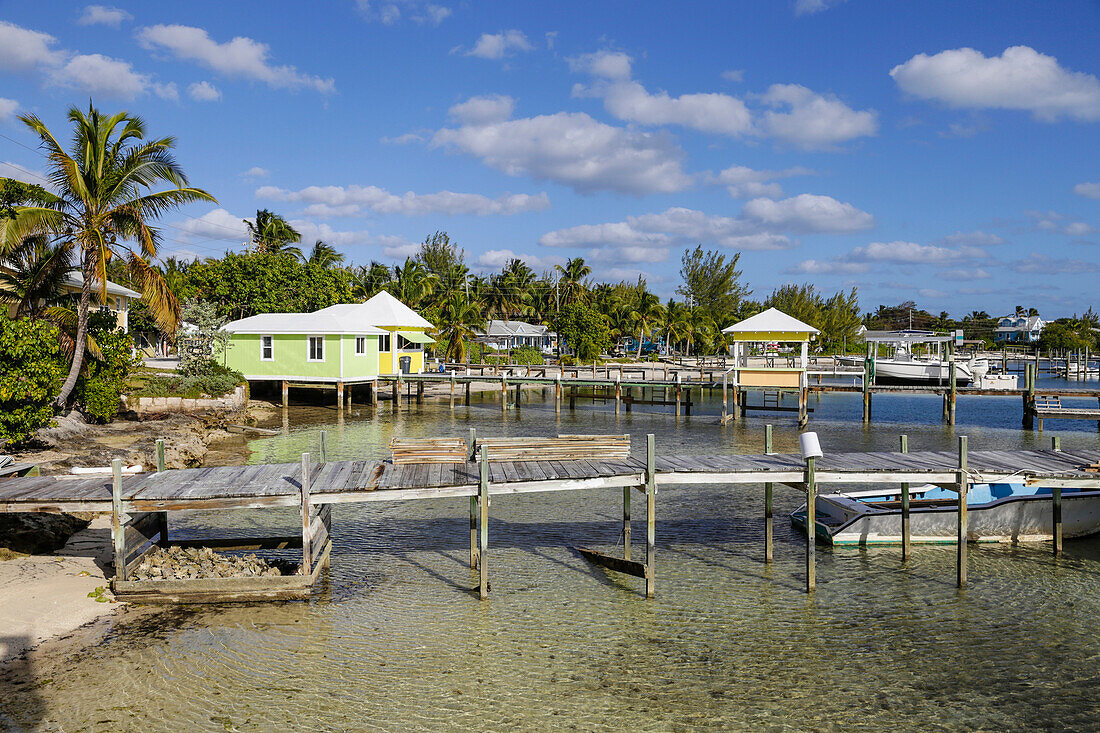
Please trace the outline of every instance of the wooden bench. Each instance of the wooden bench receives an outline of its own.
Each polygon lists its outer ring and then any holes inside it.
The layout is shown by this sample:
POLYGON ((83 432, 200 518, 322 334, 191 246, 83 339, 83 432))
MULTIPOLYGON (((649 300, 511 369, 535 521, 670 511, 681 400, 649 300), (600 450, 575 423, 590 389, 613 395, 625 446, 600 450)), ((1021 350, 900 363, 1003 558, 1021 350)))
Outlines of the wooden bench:
POLYGON ((393 464, 428 463, 462 463, 467 461, 469 456, 466 440, 462 438, 398 438, 394 437, 390 443, 393 464))
POLYGON ((614 460, 630 458, 630 435, 560 435, 555 438, 531 437, 487 438, 478 440, 476 447, 487 446, 489 461, 542 460, 614 460))

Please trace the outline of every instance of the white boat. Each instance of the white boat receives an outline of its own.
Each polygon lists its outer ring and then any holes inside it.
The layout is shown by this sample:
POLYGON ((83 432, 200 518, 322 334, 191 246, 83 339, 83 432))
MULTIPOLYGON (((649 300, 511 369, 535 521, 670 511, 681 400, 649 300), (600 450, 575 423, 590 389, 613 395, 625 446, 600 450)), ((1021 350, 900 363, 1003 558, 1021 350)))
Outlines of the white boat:
MULTIPOLYGON (((873 357, 873 384, 887 386, 904 386, 908 385, 937 386, 950 384, 951 363, 941 355, 946 344, 953 341, 954 337, 918 332, 889 332, 876 335, 867 335, 866 340, 870 343, 885 345, 893 351, 889 357, 873 357), (918 344, 930 345, 937 353, 926 355, 916 355, 913 347, 918 344)), ((957 386, 968 386, 989 372, 989 364, 986 359, 972 358, 965 361, 955 360, 955 380, 957 386)), ((863 367, 864 357, 838 357, 838 362, 843 365, 863 367)))
MULTIPOLYGON (((1026 484, 1023 477, 990 484, 972 484, 967 499, 967 526, 969 541, 1020 543, 1052 540, 1052 508, 1051 488, 1026 484)), ((902 539, 901 488, 894 490, 863 490, 822 495, 816 498, 816 535, 822 541, 836 545, 900 544, 902 539)), ((957 493, 935 485, 927 484, 910 489, 910 536, 913 543, 938 544, 957 542, 957 493)), ((1063 538, 1084 537, 1100 533, 1100 490, 1062 489, 1063 538)), ((790 515, 793 524, 804 531, 806 526, 806 504, 790 515)))

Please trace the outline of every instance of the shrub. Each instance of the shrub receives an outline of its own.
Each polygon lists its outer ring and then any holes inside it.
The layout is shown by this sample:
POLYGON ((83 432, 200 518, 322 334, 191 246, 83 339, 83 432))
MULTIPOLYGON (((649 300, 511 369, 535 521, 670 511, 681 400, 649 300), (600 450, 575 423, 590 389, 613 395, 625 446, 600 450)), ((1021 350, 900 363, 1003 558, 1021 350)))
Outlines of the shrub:
POLYGON ((60 350, 57 328, 44 322, 25 319, 13 321, 0 315, 0 442, 18 444, 26 441, 40 428, 48 426, 54 414, 53 401, 59 393, 66 369, 60 350))
POLYGON ((533 346, 522 346, 513 350, 512 355, 515 363, 526 365, 540 365, 545 364, 545 360, 540 350, 533 346))
POLYGON ((86 416, 97 422, 104 423, 110 422, 117 414, 120 404, 120 396, 128 384, 130 376, 141 364, 140 358, 133 356, 133 340, 130 334, 113 330, 117 325, 113 315, 95 312, 89 322, 89 333, 95 340, 102 357, 88 360, 85 373, 81 377, 76 389, 77 401, 86 416))
POLYGON ((154 375, 149 377, 141 388, 132 393, 136 396, 149 396, 153 397, 170 396, 177 396, 189 398, 199 398, 205 395, 216 397, 229 393, 245 381, 241 373, 216 364, 215 363, 208 374, 194 376, 182 375, 154 375))

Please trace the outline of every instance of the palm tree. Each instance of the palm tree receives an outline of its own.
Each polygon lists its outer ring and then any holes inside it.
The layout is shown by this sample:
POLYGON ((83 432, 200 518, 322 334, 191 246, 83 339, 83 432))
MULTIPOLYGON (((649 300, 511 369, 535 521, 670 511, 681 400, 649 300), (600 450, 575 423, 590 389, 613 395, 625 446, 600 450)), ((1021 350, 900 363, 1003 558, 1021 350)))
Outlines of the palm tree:
POLYGON ((447 360, 455 362, 464 362, 466 358, 466 343, 475 337, 478 329, 484 330, 485 324, 484 312, 478 303, 468 300, 463 291, 452 291, 449 296, 441 305, 437 319, 437 332, 444 345, 444 355, 447 360))
POLYGON ((6 255, 16 243, 33 234, 48 234, 62 238, 74 252, 83 280, 77 312, 73 362, 55 403, 64 407, 78 379, 83 364, 93 287, 98 289, 101 302, 106 302, 106 271, 112 259, 124 260, 151 313, 167 333, 175 330, 179 303, 150 261, 156 257, 161 234, 152 225, 157 217, 175 208, 199 201, 217 202, 213 195, 190 185, 184 172, 171 153, 175 138, 147 139, 144 120, 123 111, 106 117, 90 104, 86 113, 73 106, 67 114, 74 131, 68 152, 46 125, 34 114, 19 117, 38 136, 47 158, 47 175, 55 193, 43 193, 37 200, 16 208, 16 217, 3 223, 0 254, 6 255), (138 252, 125 245, 126 239, 137 242, 138 252), (161 184, 169 184, 164 190, 153 190, 161 184))
POLYGON ((16 305, 16 315, 40 319, 48 307, 58 304, 62 293, 61 288, 72 267, 72 248, 70 243, 64 240, 52 241, 45 233, 27 237, 9 252, 6 259, 6 268, 0 271, 0 298, 16 305))
POLYGON ((252 246, 259 252, 280 253, 291 254, 299 258, 303 258, 300 248, 291 245, 301 242, 301 235, 282 216, 275 214, 268 210, 257 210, 255 221, 243 220, 248 229, 252 246))
POLYGON ((315 265, 323 269, 333 269, 342 265, 345 259, 344 255, 338 252, 335 248, 321 240, 317 240, 314 245, 307 260, 307 264, 315 265))
POLYGON ((428 298, 434 294, 439 282, 439 277, 429 271, 418 261, 408 257, 403 266, 393 266, 393 278, 385 287, 396 297, 411 308, 420 309, 427 305, 428 298))
POLYGON ((665 310, 658 296, 648 292, 644 292, 640 294, 639 300, 630 311, 630 318, 638 332, 638 339, 637 358, 640 360, 644 336, 653 334, 653 329, 660 323, 665 314, 665 310))
POLYGON ((558 285, 561 304, 566 305, 586 298, 587 292, 585 280, 592 272, 592 268, 586 264, 583 258, 578 257, 569 259, 564 266, 558 264, 555 269, 559 274, 559 280, 558 285))

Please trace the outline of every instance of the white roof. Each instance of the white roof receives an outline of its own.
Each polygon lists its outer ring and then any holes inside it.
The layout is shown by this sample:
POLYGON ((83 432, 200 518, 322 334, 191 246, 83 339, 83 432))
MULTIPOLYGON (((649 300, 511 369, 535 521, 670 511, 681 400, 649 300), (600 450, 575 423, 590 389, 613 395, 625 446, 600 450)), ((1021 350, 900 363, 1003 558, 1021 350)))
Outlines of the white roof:
MULTIPOLYGON (((141 293, 135 291, 108 280, 106 283, 106 291, 108 295, 125 296, 132 298, 141 298, 141 293)), ((74 270, 66 275, 63 284, 79 289, 83 287, 83 274, 78 270, 74 270)), ((97 288, 93 286, 93 293, 98 292, 97 288)))
POLYGON ((402 302, 386 291, 382 291, 363 303, 355 304, 339 304, 317 311, 315 315, 349 316, 361 323, 382 327, 399 328, 433 328, 432 324, 402 302))
POLYGON ((385 331, 372 326, 350 314, 325 313, 326 309, 312 313, 270 313, 260 314, 228 323, 222 328, 231 333, 254 334, 333 334, 386 335, 385 331))
POLYGON ((774 308, 770 308, 762 312, 724 329, 722 333, 747 334, 769 332, 808 334, 818 334, 819 330, 807 324, 774 308))
POLYGON ((546 334, 548 330, 548 326, 534 325, 526 322, 506 320, 490 320, 485 334, 492 337, 501 336, 541 336, 546 334))

